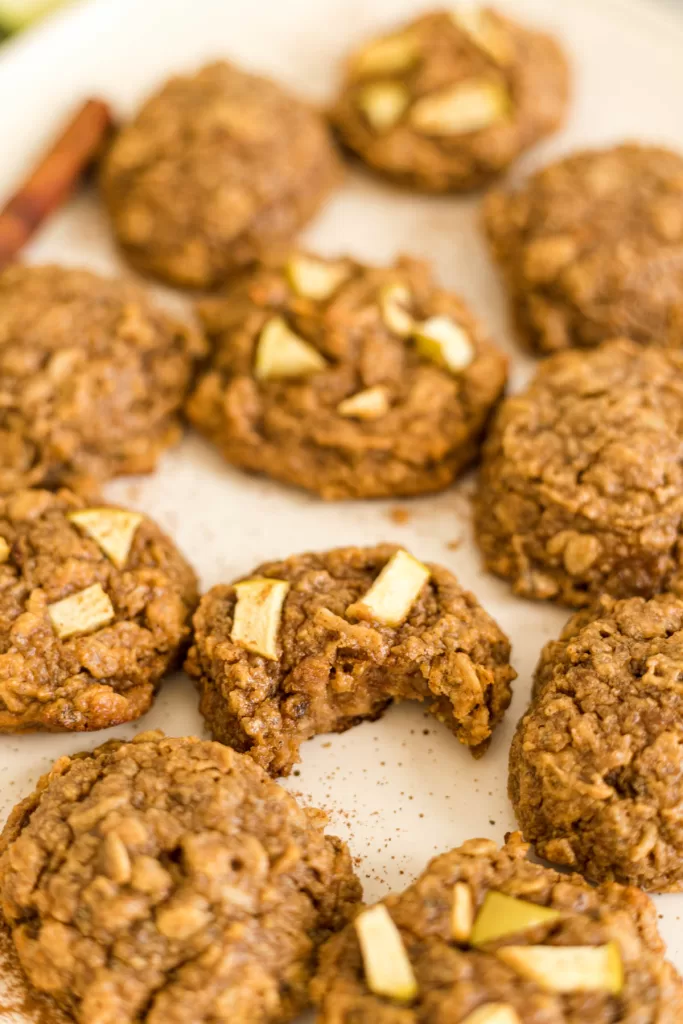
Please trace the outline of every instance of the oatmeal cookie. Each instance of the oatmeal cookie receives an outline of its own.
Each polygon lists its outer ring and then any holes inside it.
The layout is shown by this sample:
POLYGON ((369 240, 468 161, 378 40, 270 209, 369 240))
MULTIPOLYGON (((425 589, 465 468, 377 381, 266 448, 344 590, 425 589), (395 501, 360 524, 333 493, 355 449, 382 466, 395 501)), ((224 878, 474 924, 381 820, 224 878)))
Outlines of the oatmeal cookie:
POLYGON ((500 264, 508 286, 513 314, 521 340, 536 353, 547 353, 573 346, 586 348, 620 335, 644 344, 683 346, 683 157, 663 148, 627 144, 604 150, 579 152, 543 169, 517 189, 492 193, 485 202, 485 227, 494 257, 500 264))
POLYGON ((463 191, 477 188, 508 168, 522 152, 559 127, 568 104, 569 72, 565 56, 554 38, 526 28, 490 8, 452 10, 440 10, 425 14, 391 34, 369 42, 349 59, 342 90, 330 117, 343 142, 369 166, 399 183, 432 192, 463 191))
POLYGON ((654 891, 683 891, 683 831, 680 824, 683 801, 683 688, 680 681, 683 664, 683 601, 667 593, 648 600, 637 598, 617 601, 605 596, 592 608, 581 611, 570 620, 559 640, 546 644, 537 669, 535 694, 531 707, 520 722, 511 750, 509 790, 524 835, 546 859, 578 869, 595 882, 612 879, 654 891))
POLYGON ((80 1024, 275 1024, 292 1020, 308 1001, 308 984, 320 943, 346 922, 361 893, 345 843, 323 834, 324 814, 303 808, 252 761, 219 744, 192 738, 164 738, 161 733, 144 733, 128 744, 114 740, 90 753, 60 758, 31 795, 13 811, 0 839, 0 905, 11 931, 21 964, 34 988, 50 994, 80 1024))
POLYGON ((486 444, 475 507, 475 531, 488 569, 512 581, 514 592, 525 597, 553 600, 576 607, 588 605, 604 591, 616 597, 651 596, 659 591, 683 589, 683 467, 680 454, 683 437, 683 351, 641 347, 630 340, 616 340, 587 353, 572 350, 555 355, 541 365, 527 390, 503 403, 486 444))
POLYGON ((664 958, 653 904, 642 892, 610 883, 593 890, 579 875, 564 875, 530 862, 519 834, 513 834, 501 850, 493 840, 476 839, 433 860, 417 881, 401 894, 391 895, 328 941, 321 952, 320 967, 313 984, 313 995, 320 1008, 320 1024, 617 1024, 628 1020, 642 1024, 678 1024, 683 1014, 683 986, 673 967, 664 958), (402 966, 401 996, 397 998, 397 962, 402 966), (389 965, 381 962, 391 952, 389 965))
POLYGON ((273 82, 222 61, 207 66, 192 75, 173 78, 145 103, 131 123, 123 128, 102 164, 101 187, 118 241, 135 268, 183 287, 212 288, 236 268, 254 260, 263 245, 290 238, 312 217, 341 176, 340 165, 322 117, 273 82))
POLYGON ((167 536, 146 516, 99 502, 91 505, 67 491, 22 490, 0 500, 0 732, 97 730, 137 719, 149 709, 162 676, 177 664, 186 646, 192 612, 197 603, 195 574, 167 536))
POLYGON ((118 475, 151 472, 161 452, 180 437, 178 412, 190 383, 194 360, 204 353, 204 343, 196 330, 152 305, 140 287, 130 282, 103 278, 87 271, 53 266, 31 267, 13 264, 0 274, 0 494, 25 486, 86 486, 118 475))
POLYGON ((395 700, 421 700, 477 756, 484 751, 511 698, 510 684, 516 674, 509 664, 510 644, 497 625, 447 569, 433 565, 425 566, 391 544, 370 548, 343 548, 320 554, 305 554, 259 566, 246 581, 213 587, 203 598, 194 619, 194 640, 185 669, 196 679, 201 695, 201 710, 215 739, 248 753, 272 774, 288 774, 298 760, 300 743, 317 734, 343 731, 363 720, 376 718, 395 700), (250 611, 257 614, 254 644, 241 628, 250 611))
POLYGON ((296 252, 287 259, 276 255, 236 281, 223 296, 203 301, 199 311, 212 345, 212 361, 187 404, 189 418, 220 450, 230 463, 315 492, 326 499, 369 498, 416 494, 443 489, 475 458, 488 417, 505 389, 507 361, 488 339, 487 333, 459 298, 438 288, 427 265, 404 257, 390 268, 371 268, 348 259, 326 260, 296 252))

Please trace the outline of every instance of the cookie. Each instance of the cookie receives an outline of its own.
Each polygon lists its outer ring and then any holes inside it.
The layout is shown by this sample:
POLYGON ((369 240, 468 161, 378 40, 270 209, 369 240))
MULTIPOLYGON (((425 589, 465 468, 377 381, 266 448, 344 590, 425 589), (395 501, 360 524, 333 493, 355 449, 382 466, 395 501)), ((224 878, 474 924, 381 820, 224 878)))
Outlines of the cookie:
POLYGON ((319 971, 313 983, 313 995, 320 1008, 319 1024, 485 1024, 612 1024, 634 1020, 641 1024, 678 1024, 683 1013, 683 985, 673 967, 663 959, 663 946, 657 932, 655 907, 641 891, 611 883, 594 890, 577 875, 563 875, 526 860, 527 848, 516 833, 501 850, 491 839, 474 839, 432 861, 413 885, 361 914, 323 947, 319 971))
POLYGON ((190 383, 194 362, 204 351, 204 343, 197 330, 152 305, 139 286, 125 281, 102 278, 87 271, 53 266, 31 267, 12 265, 0 274, 0 494, 28 486, 89 486, 117 475, 152 472, 162 451, 180 438, 178 412, 190 383))
POLYGON ((90 753, 61 758, 39 782, 36 791, 13 811, 0 838, 0 903, 25 973, 35 988, 52 996, 80 1024, 214 1024, 228 1021, 273 1024, 292 1020, 308 1001, 308 984, 319 944, 347 920, 361 893, 345 843, 323 833, 324 814, 303 808, 252 761, 217 743, 145 732, 128 744, 114 740, 90 753))
POLYGON ((645 596, 682 587, 683 476, 679 453, 683 436, 683 352, 642 347, 630 340, 617 340, 587 353, 572 350, 552 356, 541 366, 525 392, 504 402, 485 446, 475 506, 475 531, 488 570, 509 579, 519 596, 553 600, 576 607, 588 605, 603 592, 616 597, 645 596))
POLYGON ((214 738, 250 755, 272 775, 287 775, 298 761, 301 742, 321 733, 342 732, 365 719, 377 719, 393 700, 421 700, 477 757, 484 751, 511 698, 510 684, 516 674, 509 664, 510 643, 494 621, 444 567, 423 564, 391 544, 369 548, 343 548, 324 553, 299 555, 258 567, 245 581, 213 587, 203 598, 194 618, 194 641, 185 668, 197 682, 201 696, 200 709, 214 738))
POLYGON ((475 459, 487 420, 505 388, 507 363, 463 301, 437 287, 427 265, 404 257, 388 268, 372 268, 348 259, 326 260, 299 252, 286 259, 276 255, 234 283, 223 296, 203 301, 199 312, 212 345, 211 362, 188 402, 188 417, 232 464, 314 492, 326 499, 370 498, 417 494, 444 489, 475 459))
POLYGON ((431 192, 462 191, 478 188, 508 168, 529 147, 560 126, 568 103, 569 73, 565 56, 555 39, 527 28, 487 7, 428 12, 390 34, 368 42, 350 57, 340 95, 330 117, 343 143, 371 168, 402 184, 431 192))
POLYGON ((149 709, 162 676, 180 661, 188 639, 191 614, 197 603, 195 574, 167 536, 147 516, 99 502, 93 505, 65 490, 55 493, 35 489, 19 491, 0 501, 0 732, 97 730, 137 719, 149 709))
POLYGON ((536 673, 536 689, 532 705, 520 723, 511 749, 509 789, 521 828, 543 858, 578 869, 594 882, 612 879, 653 891, 683 891, 683 841, 679 818, 683 797, 680 750, 683 746, 683 696, 679 680, 683 651, 683 601, 667 593, 648 600, 637 598, 617 601, 604 596, 593 608, 580 611, 569 621, 560 638, 545 645, 536 673))
POLYGON ((231 64, 223 62, 208 65, 192 75, 174 77, 144 104, 132 121, 122 129, 102 164, 101 189, 120 246, 136 268, 182 287, 212 288, 237 268, 255 259, 263 245, 290 238, 313 216, 341 176, 340 166, 325 123, 316 112, 268 79, 248 73, 231 64))
POLYGON ((538 172, 519 188, 489 194, 485 203, 484 222, 492 252, 503 271, 519 336, 529 349, 542 355, 570 347, 589 348, 613 337, 626 336, 643 345, 683 345, 683 156, 662 148, 627 144, 603 150, 587 151, 572 155, 538 172))

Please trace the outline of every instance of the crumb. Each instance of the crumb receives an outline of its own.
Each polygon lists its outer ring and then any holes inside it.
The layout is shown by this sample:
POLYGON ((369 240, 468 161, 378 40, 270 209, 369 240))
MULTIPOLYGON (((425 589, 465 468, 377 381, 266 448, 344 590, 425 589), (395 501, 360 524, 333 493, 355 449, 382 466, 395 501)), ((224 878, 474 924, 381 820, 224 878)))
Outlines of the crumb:
POLYGON ((402 506, 394 506, 391 510, 390 508, 388 515, 392 522, 397 525, 406 525, 412 517, 412 514, 409 510, 402 506))

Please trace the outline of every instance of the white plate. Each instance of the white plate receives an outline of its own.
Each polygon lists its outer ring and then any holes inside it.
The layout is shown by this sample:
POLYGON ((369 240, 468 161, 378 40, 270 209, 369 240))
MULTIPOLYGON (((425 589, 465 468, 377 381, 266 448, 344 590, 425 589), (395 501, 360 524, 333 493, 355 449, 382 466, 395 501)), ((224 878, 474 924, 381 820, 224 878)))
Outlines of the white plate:
MULTIPOLYGON (((411 704, 394 709, 381 721, 305 744, 300 772, 286 786, 330 811, 332 828, 350 842, 369 901, 408 883, 433 855, 476 835, 501 839, 515 824, 506 796, 506 761, 512 730, 527 701, 531 676, 541 645, 558 632, 567 615, 561 610, 515 600, 505 584, 483 573, 471 538, 466 492, 471 482, 440 496, 399 503, 411 512, 404 526, 390 520, 391 503, 324 504, 295 491, 232 471, 198 437, 188 437, 151 478, 111 485, 107 495, 148 512, 170 531, 201 575, 203 586, 230 580, 265 559, 340 545, 395 541, 454 570, 514 639, 513 661, 519 673, 514 702, 486 757, 478 763, 440 726, 411 704), (460 538, 463 544, 455 551, 448 543, 460 538)), ((142 0, 102 0, 75 8, 0 51, 1 133, 0 194, 6 194, 72 107, 89 94, 104 94, 124 116, 169 73, 225 55, 273 75, 319 101, 332 94, 338 61, 353 42, 416 11, 414 0, 142 0)), ((636 137, 683 147, 683 20, 676 11, 645 0, 581 0, 551 5, 545 0, 517 0, 502 5, 559 33, 573 58, 576 86, 568 127, 524 162, 528 168, 575 147, 636 137)), ((443 282, 463 294, 515 358, 514 383, 519 386, 531 366, 512 345, 502 290, 477 228, 478 199, 424 198, 399 192, 355 172, 306 237, 325 252, 345 251, 380 262, 403 250, 431 257, 443 282)), ((161 727, 176 735, 203 731, 190 681, 180 675, 165 685, 152 712, 136 726, 81 736, 29 736, 0 738, 0 820, 57 756, 144 728, 161 727)), ((120 270, 96 196, 82 196, 51 222, 29 251, 32 261, 57 260, 108 272, 120 270)), ((677 927, 683 896, 657 900, 671 957, 683 970, 683 936, 677 927)))

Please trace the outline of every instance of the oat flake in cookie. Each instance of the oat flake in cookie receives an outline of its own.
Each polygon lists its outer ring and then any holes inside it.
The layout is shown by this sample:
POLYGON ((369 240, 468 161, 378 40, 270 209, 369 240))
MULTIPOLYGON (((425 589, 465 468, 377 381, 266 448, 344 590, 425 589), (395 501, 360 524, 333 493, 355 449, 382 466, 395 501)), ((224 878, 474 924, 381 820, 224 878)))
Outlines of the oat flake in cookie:
POLYGON ((342 90, 332 112, 332 120, 343 142, 373 169, 401 183, 433 192, 475 189, 507 168, 522 152, 560 125, 567 107, 569 74, 564 54, 553 38, 526 28, 489 8, 464 7, 431 12, 386 36, 370 41, 349 58, 342 90))
POLYGON ((680 819, 683 791, 681 767, 683 744, 683 691, 680 680, 683 661, 683 602, 671 595, 660 595, 648 601, 638 598, 618 601, 604 596, 595 606, 572 617, 558 640, 546 644, 537 669, 535 693, 531 706, 519 724, 510 757, 510 795, 523 831, 543 858, 578 869, 595 882, 612 879, 657 891, 683 891, 683 836, 680 819))
POLYGON ((427 265, 404 257, 389 268, 372 268, 347 259, 324 259, 300 252, 283 258, 276 255, 239 279, 221 296, 201 303, 200 314, 212 344, 212 362, 188 402, 188 415, 196 427, 216 444, 230 463, 321 494, 324 499, 366 498, 417 494, 445 488, 475 459, 484 427, 504 388, 507 370, 506 358, 491 343, 484 329, 459 298, 437 287, 427 265))
POLYGON ((320 943, 347 921, 361 893, 345 843, 324 834, 325 815, 303 808, 252 761, 219 744, 195 739, 164 738, 161 733, 144 733, 129 744, 113 740, 91 753, 61 758, 39 782, 36 791, 13 811, 0 839, 0 904, 27 976, 37 990, 49 993, 81 1024, 275 1024, 292 1020, 308 1002, 308 984, 320 943))
POLYGON ((555 355, 541 365, 527 390, 503 403, 485 445, 475 509, 475 533, 488 569, 510 580, 516 593, 525 597, 547 599, 574 606, 586 606, 603 592, 619 597, 650 596, 663 590, 683 591, 681 544, 683 509, 683 469, 680 458, 683 435, 683 351, 645 348, 629 340, 609 342, 590 352, 569 351, 555 355))
POLYGON ((0 732, 97 730, 137 719, 149 709, 162 676, 179 662, 188 639, 191 614, 197 602, 195 574, 167 536, 147 516, 97 501, 89 504, 67 491, 21 490, 0 501, 0 732))
POLYGON ((510 684, 516 675, 509 663, 510 645, 500 628, 444 567, 425 565, 391 544, 372 548, 342 548, 325 553, 300 555, 259 566, 246 581, 213 587, 204 597, 194 619, 194 640, 185 669, 197 680, 201 695, 200 708, 214 737, 250 755, 272 774, 288 774, 299 759, 300 743, 317 734, 343 731, 365 719, 376 719, 393 700, 421 700, 476 755, 483 753, 510 700, 510 684))
POLYGON ((25 486, 90 485, 118 475, 152 472, 161 452, 180 437, 178 412, 190 383, 194 361, 204 352, 204 343, 196 330, 151 304, 143 290, 128 281, 102 278, 87 271, 53 266, 34 267, 14 265, 0 273, 0 494, 25 486))
POLYGON ((101 179, 103 197, 111 215, 114 231, 128 259, 140 270, 184 287, 207 288, 215 285, 236 268, 252 261, 264 245, 292 237, 315 212, 340 179, 340 166, 325 123, 317 113, 275 83, 224 62, 209 65, 192 75, 173 78, 145 103, 131 123, 123 128, 104 161, 101 179))
POLYGON ((612 883, 593 889, 579 875, 563 875, 526 860, 528 849, 516 832, 500 850, 491 839, 475 839, 433 860, 413 885, 363 913, 324 946, 313 990, 321 1024, 626 1024, 678 1024, 683 1016, 683 986, 673 967, 664 960, 653 903, 640 891, 612 883))
POLYGON ((494 256, 500 264, 508 286, 513 314, 522 340, 529 348, 543 354, 570 347, 592 347, 605 340, 622 334, 642 344, 683 345, 683 157, 666 149, 628 144, 605 150, 579 152, 543 169, 517 189, 492 193, 485 202, 485 226, 494 256))

